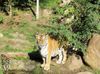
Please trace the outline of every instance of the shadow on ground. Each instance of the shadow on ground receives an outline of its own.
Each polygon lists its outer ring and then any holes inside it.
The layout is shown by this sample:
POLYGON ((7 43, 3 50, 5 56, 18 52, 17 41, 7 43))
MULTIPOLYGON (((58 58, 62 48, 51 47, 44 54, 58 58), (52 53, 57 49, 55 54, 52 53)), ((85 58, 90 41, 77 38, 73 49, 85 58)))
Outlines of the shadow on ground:
POLYGON ((33 52, 29 52, 28 55, 31 61, 32 60, 33 60, 37 62, 42 63, 43 62, 42 57, 43 56, 41 56, 39 51, 31 51, 33 52))

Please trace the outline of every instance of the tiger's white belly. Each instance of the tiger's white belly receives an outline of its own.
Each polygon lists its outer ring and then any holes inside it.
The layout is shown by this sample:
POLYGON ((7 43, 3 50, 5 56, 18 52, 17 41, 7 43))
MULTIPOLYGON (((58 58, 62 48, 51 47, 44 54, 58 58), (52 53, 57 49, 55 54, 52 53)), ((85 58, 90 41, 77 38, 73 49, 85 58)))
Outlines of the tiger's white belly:
POLYGON ((46 47, 42 47, 40 51, 40 53, 42 57, 46 57, 48 53, 47 47, 48 47, 47 45, 46 47))
MULTIPOLYGON (((48 46, 44 47, 42 47, 40 51, 40 54, 43 56, 41 57, 46 57, 48 54, 48 46)), ((51 57, 52 56, 53 57, 57 55, 59 53, 59 49, 55 50, 57 51, 52 51, 51 57)))

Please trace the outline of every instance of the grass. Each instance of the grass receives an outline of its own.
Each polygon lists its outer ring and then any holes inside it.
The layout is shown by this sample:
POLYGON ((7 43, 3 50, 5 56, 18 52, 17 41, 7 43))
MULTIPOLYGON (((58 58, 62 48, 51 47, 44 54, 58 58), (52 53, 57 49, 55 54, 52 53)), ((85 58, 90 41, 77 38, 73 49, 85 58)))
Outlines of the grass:
POLYGON ((27 57, 16 57, 13 59, 20 60, 29 60, 29 58, 27 57))
POLYGON ((3 49, 4 52, 29 52, 33 51, 33 49, 21 50, 22 49, 13 48, 12 46, 8 45, 6 45, 3 49))
MULTIPOLYGON (((15 16, 21 16, 22 19, 20 20, 19 24, 14 23, 17 21, 13 20, 5 20, 8 19, 8 16, 3 15, 4 18, 3 21, 4 22, 8 24, 4 24, 0 25, 0 33, 4 34, 3 35, 3 36, 0 40, 0 45, 2 45, 5 47, 1 48, 0 47, 0 52, 23 52, 28 53, 34 51, 38 50, 37 49, 35 36, 36 32, 45 32, 46 30, 46 28, 42 26, 38 26, 35 22, 34 18, 32 15, 33 20, 29 21, 31 20, 26 20, 31 18, 24 18, 24 16, 20 14, 26 13, 21 11, 18 12, 18 10, 15 14, 17 15, 15 16), (17 39, 22 40, 26 42, 26 43, 21 43, 23 44, 19 43, 20 41, 17 43, 15 41, 15 45, 13 45, 12 40, 14 41, 15 40, 17 39), (16 48, 18 47, 14 47, 18 44, 20 44, 20 47, 16 48), (24 35, 21 37, 16 35, 16 31, 18 35, 24 35), (12 35, 14 34, 17 36, 12 35), (27 41, 28 43, 27 45, 27 41)), ((27 60, 30 58, 26 57, 16 57, 13 59, 20 60, 27 60)), ((37 67, 34 72, 34 73, 39 74, 41 74, 41 69, 37 67)), ((0 74, 2 74, 2 70, 0 70, 0 74)), ((15 18, 18 19, 20 18, 15 18)), ((29 15, 29 12, 28 13, 29 15)))
POLYGON ((0 14, 0 23, 3 23, 3 18, 0 14))
POLYGON ((3 30, 1 28, 0 32, 4 34, 3 35, 9 38, 13 38, 13 36, 11 35, 14 31, 10 28, 9 29, 3 30))
POLYGON ((94 74, 100 74, 100 70, 93 70, 94 72, 94 74))
POLYGON ((3 71, 1 63, 1 56, 0 58, 0 74, 3 74, 3 71))
POLYGON ((2 66, 1 65, 1 61, 0 63, 0 74, 3 74, 2 66))
POLYGON ((5 46, 1 49, 0 50, 0 51, 9 52, 29 52, 37 50, 35 37, 35 33, 38 32, 45 32, 45 28, 41 26, 38 26, 35 22, 34 20, 28 21, 30 20, 26 20, 31 18, 25 18, 23 17, 25 16, 21 15, 22 14, 26 12, 24 12, 22 13, 22 11, 20 12, 17 12, 18 15, 16 16, 21 16, 22 19, 20 20, 19 24, 14 23, 17 21, 11 20, 13 21, 7 20, 9 21, 5 21, 7 18, 8 17, 4 16, 4 22, 8 24, 5 25, 5 24, 0 25, 0 33, 4 34, 3 35, 3 37, 1 41, 0 39, 0 44, 4 45, 5 46), (23 49, 18 48, 14 48, 14 46, 10 45, 12 44, 8 42, 12 40, 13 38, 14 40, 19 39, 24 41, 29 42, 29 44, 25 43, 19 46, 24 47, 28 47, 26 48, 21 48, 23 49), (21 37, 15 37, 12 35, 16 33, 16 32, 20 35, 21 34, 24 36, 20 38, 21 37), (5 27, 2 26, 6 25, 5 26, 5 27), (19 14, 20 13, 21 13, 21 14, 19 14))
POLYGON ((4 71, 0 70, 0 74, 3 74, 3 72, 4 71))
POLYGON ((37 65, 33 71, 32 73, 35 74, 43 74, 43 71, 41 67, 40 69, 40 65, 37 65))

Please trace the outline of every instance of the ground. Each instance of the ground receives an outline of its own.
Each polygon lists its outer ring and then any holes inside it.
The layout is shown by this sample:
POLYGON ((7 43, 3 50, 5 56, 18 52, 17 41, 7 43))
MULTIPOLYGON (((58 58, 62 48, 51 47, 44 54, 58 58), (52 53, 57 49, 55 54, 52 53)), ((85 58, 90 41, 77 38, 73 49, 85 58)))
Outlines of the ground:
POLYGON ((93 70, 90 68, 82 64, 84 63, 82 62, 80 57, 76 57, 74 54, 72 55, 67 59, 65 64, 58 64, 56 63, 57 57, 53 58, 50 66, 51 67, 50 70, 47 71, 43 70, 44 69, 40 67, 40 66, 42 62, 41 57, 40 59, 39 53, 33 52, 35 53, 31 53, 31 55, 26 53, 2 53, 2 58, 3 62, 2 60, 3 65, 2 66, 5 72, 9 74, 77 74, 81 72, 85 72, 85 74, 94 74, 93 70), (32 57, 31 56, 33 57, 29 59, 30 58, 25 59, 21 60, 23 59, 18 59, 18 57, 22 57, 21 55, 25 55, 23 57, 30 57, 28 56, 32 57))

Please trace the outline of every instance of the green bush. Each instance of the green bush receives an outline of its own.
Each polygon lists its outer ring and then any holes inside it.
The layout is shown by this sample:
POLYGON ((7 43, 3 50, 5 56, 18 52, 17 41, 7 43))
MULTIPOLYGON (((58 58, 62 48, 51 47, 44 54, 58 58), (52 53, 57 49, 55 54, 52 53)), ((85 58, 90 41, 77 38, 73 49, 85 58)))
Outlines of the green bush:
POLYGON ((75 47, 79 49, 83 52, 86 51, 87 44, 92 35, 92 33, 99 33, 100 35, 100 27, 99 29, 100 21, 99 6, 98 2, 95 3, 95 4, 90 1, 92 0, 74 0, 74 1, 67 5, 67 4, 63 7, 58 7, 54 9, 54 15, 56 16, 52 16, 54 17, 50 20, 50 24, 53 24, 50 26, 52 26, 49 30, 48 28, 48 33, 52 36, 56 38, 60 41, 60 43, 64 44, 63 42, 67 41, 68 40, 70 44, 75 46, 75 47), (72 16, 73 14, 74 16, 74 18, 72 22, 70 23, 65 23, 65 21, 67 18, 72 16), (61 18, 58 17, 63 17, 63 18, 64 23, 60 22, 57 21, 61 21, 63 19, 61 18), (66 12, 64 11, 69 10, 66 12))
POLYGON ((60 3, 58 2, 61 2, 61 0, 40 0, 40 6, 43 8, 49 8, 58 7, 56 6, 60 3))
POLYGON ((57 6, 59 7, 57 7, 53 8, 53 13, 58 14, 56 15, 61 15, 66 16, 70 14, 73 14, 75 12, 75 8, 71 5, 66 5, 62 7, 57 6))

